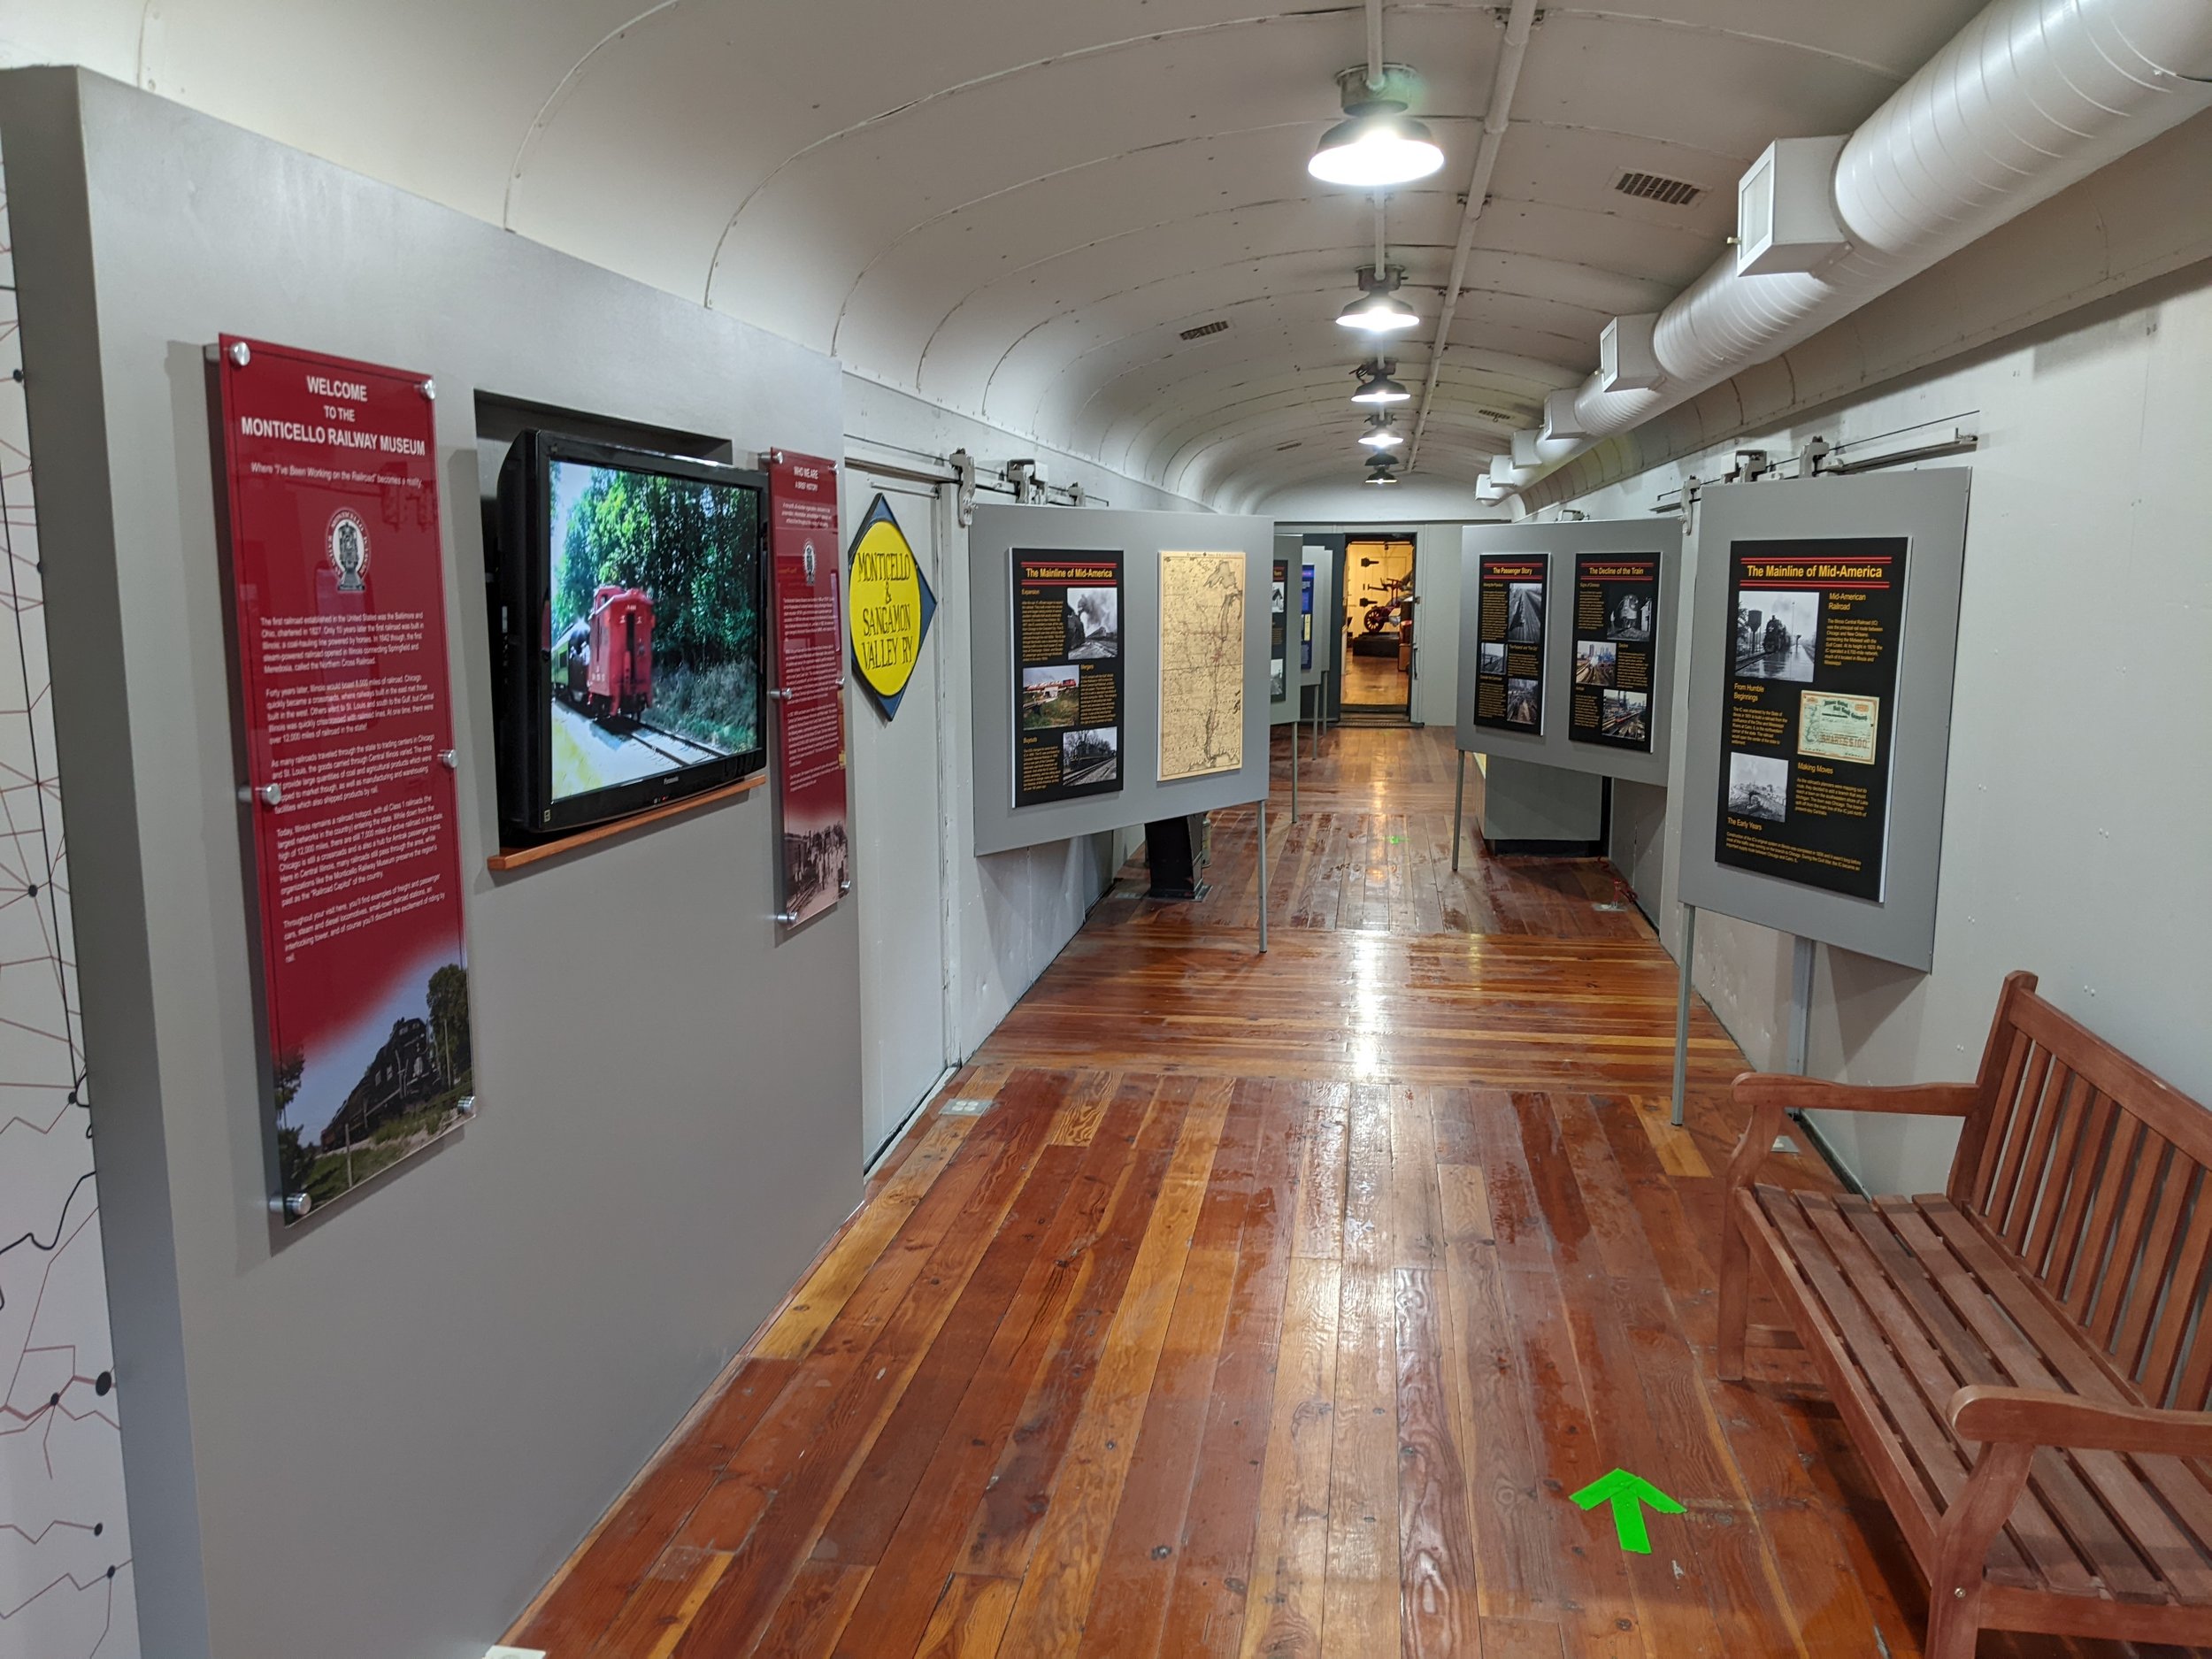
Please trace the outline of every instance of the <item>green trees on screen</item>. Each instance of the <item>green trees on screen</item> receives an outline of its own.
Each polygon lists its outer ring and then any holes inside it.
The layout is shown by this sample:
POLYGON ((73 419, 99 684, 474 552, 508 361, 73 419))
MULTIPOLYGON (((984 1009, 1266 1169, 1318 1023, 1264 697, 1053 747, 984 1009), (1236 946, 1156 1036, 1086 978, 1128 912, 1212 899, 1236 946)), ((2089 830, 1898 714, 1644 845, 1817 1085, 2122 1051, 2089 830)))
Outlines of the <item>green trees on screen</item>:
POLYGON ((757 580, 760 526, 753 493, 684 480, 596 468, 575 505, 554 557, 553 634, 557 637, 588 613, 595 588, 608 584, 644 588, 655 601, 655 658, 703 668, 751 657, 757 647, 760 621, 757 580))

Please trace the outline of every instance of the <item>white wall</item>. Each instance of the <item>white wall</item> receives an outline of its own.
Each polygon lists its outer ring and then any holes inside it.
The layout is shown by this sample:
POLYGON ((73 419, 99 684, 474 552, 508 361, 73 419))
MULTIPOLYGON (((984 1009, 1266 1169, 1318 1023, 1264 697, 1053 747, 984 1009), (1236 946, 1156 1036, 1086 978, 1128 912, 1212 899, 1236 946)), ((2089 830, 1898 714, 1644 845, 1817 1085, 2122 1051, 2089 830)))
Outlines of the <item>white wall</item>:
POLYGON ((1385 488, 1368 486, 1357 473, 1356 460, 1348 454, 1343 479, 1290 485, 1259 501, 1250 511, 1276 518, 1279 521, 1344 528, 1394 526, 1419 521, 1486 522, 1512 518, 1509 508, 1481 506, 1471 488, 1417 472, 1403 476, 1397 486, 1385 488))
MULTIPOLYGON (((2200 725, 2212 657, 2212 539, 2203 510, 2202 452, 2212 419, 2212 265, 2200 265, 1857 401, 1688 457, 1575 500, 1594 517, 1640 517, 1686 476, 1718 477, 1738 447, 1793 454, 1815 433, 1839 442, 1880 435, 1919 422, 1972 415, 1982 447, 1937 464, 1973 470, 1934 972, 1924 976, 1824 947, 1817 958, 1809 1071, 1819 1076, 1878 1084, 1970 1077, 2003 973, 2022 966, 2041 973, 2045 995, 2200 1100, 2212 1101, 2212 979, 2205 943, 2212 926, 2212 745, 2200 725)), ((1765 929, 1701 913, 1695 981, 1756 1065, 1780 1063, 1786 1034, 1790 941, 1765 929)), ((1841 1159, 1871 1190, 1928 1191, 1942 1185, 1954 1132, 1945 1124, 1824 1114, 1818 1126, 1841 1159)), ((1660 918, 1670 941, 1678 936, 1677 830, 1670 820, 1660 918)))
MULTIPOLYGON (((949 511, 940 514, 941 588, 936 629, 949 688, 948 710, 961 785, 945 797, 954 897, 950 951, 955 972, 955 1033, 961 1057, 971 1056, 1070 939, 1110 882, 1120 858, 1112 836, 1091 836, 979 857, 972 855, 972 802, 964 782, 972 775, 972 688, 963 667, 969 661, 968 540, 949 511)), ((1035 458, 1054 487, 1080 483, 1090 501, 1102 506, 1164 511, 1207 511, 1199 503, 956 414, 857 374, 846 376, 848 454, 901 462, 923 471, 941 470, 944 457, 964 447, 987 472, 1013 458, 1035 458)), ((938 987, 879 985, 876 995, 938 995, 938 987)), ((864 956, 864 977, 879 969, 864 956)))

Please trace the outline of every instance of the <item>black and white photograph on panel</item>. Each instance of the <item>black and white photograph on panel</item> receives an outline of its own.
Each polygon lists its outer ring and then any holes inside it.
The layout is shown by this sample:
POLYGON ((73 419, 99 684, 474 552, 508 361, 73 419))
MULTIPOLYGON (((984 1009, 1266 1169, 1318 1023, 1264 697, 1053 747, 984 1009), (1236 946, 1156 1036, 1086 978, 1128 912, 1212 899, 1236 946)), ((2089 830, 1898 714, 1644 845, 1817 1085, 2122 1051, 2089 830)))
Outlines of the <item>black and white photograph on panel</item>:
POLYGON ((1506 638, 1509 643, 1539 643, 1543 638, 1544 590, 1542 582, 1514 582, 1508 588, 1508 618, 1506 638))
POLYGON ((1648 737, 1648 693, 1607 688, 1601 693, 1600 721, 1601 733, 1609 740, 1630 743, 1645 741, 1648 737))
POLYGON ((1740 678, 1810 681, 1814 676, 1814 657, 1820 598, 1816 592, 1749 590, 1740 593, 1735 617, 1734 673, 1740 678))
POLYGON ((1540 725, 1540 680, 1515 678, 1507 680, 1504 718, 1509 723, 1536 729, 1540 725))
POLYGON ((1606 637, 1611 640, 1640 642, 1651 640, 1655 596, 1649 589, 1624 587, 1609 589, 1605 626, 1606 637))
POLYGON ((1099 660, 1118 657, 1118 590, 1111 587, 1075 587, 1064 590, 1066 657, 1075 660, 1099 660))
POLYGON ((1758 755, 1739 751, 1731 754, 1727 807, 1728 812, 1775 823, 1784 822, 1787 816, 1789 763, 1786 757, 1758 755))
POLYGON ((1506 645, 1502 641, 1481 641, 1479 647, 1479 674, 1502 676, 1506 672, 1506 645))
POLYGON ((1118 732, 1113 726, 1068 732, 1062 736, 1064 778, 1072 786, 1118 779, 1118 732))
POLYGON ((1021 726, 1025 731, 1072 727, 1078 719, 1079 672, 1071 666, 1049 665, 1022 669, 1021 673, 1023 693, 1021 726))
POLYGON ((1609 687, 1615 685, 1617 646, 1614 641, 1583 640, 1576 642, 1573 678, 1575 684, 1597 687, 1609 687))

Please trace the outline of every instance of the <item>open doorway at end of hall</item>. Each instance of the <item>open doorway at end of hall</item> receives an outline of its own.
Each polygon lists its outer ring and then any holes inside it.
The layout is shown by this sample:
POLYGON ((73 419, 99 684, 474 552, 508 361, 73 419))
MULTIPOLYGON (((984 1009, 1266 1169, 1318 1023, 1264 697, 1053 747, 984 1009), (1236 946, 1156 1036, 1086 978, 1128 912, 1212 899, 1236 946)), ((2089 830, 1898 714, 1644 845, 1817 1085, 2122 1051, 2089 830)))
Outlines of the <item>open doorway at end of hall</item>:
POLYGON ((1345 649, 1341 703, 1346 717, 1404 720, 1409 715, 1411 654, 1414 645, 1416 540, 1409 533, 1384 532, 1348 537, 1344 558, 1345 649))

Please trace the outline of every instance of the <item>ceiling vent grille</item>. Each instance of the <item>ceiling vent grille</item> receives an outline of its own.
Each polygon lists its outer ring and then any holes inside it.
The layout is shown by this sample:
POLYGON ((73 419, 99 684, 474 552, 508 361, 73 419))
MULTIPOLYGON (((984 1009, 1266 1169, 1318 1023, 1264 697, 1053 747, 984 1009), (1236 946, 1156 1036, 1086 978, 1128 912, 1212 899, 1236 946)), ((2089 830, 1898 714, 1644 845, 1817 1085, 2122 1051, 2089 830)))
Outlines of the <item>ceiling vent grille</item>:
POLYGON ((1686 181, 1631 170, 1622 174, 1615 187, 1621 193, 1641 199, 1651 200, 1672 206, 1687 206, 1704 194, 1703 188, 1686 181))
POLYGON ((1225 331, 1230 326, 1226 319, 1217 319, 1209 323, 1181 331, 1179 335, 1181 340, 1187 342, 1225 331))
POLYGON ((1509 412, 1490 408, 1479 406, 1474 412, 1479 417, 1491 421, 1509 426, 1519 426, 1522 418, 1509 412))

